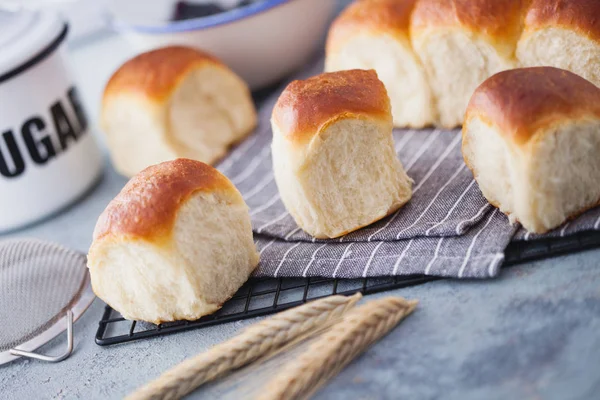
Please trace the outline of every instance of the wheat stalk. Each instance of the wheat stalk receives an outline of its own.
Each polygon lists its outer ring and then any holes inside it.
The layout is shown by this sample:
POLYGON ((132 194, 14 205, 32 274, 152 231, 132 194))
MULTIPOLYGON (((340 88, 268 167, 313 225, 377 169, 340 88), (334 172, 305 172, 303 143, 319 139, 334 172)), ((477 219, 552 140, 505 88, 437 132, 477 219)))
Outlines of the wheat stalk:
POLYGON ((205 352, 185 361, 169 370, 155 380, 142 387, 126 398, 130 400, 153 399, 178 399, 189 393, 205 383, 222 376, 229 372, 276 351, 286 345, 342 317, 362 296, 358 293, 350 297, 336 295, 313 301, 303 305, 278 314, 249 327, 239 335, 226 342, 217 345, 205 352))
POLYGON ((278 374, 267 384, 264 392, 258 397, 262 400, 283 399, 287 400, 308 398, 356 357, 397 325, 402 319, 413 311, 418 301, 408 301, 402 298, 394 297, 387 297, 370 302, 349 312, 328 331, 321 336, 305 351, 296 360, 288 362, 278 374))

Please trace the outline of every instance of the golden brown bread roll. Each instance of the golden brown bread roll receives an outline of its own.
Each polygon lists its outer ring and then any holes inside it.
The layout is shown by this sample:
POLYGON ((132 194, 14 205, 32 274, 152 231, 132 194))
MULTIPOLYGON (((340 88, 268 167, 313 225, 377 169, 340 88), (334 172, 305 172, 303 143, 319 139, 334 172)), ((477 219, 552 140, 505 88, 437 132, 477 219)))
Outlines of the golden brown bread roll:
POLYGON ((123 64, 113 75, 106 86, 102 100, 101 125, 106 135, 113 162, 117 170, 128 177, 149 166, 164 161, 182 157, 194 159, 212 164, 223 157, 230 146, 247 135, 256 126, 256 114, 248 87, 237 75, 215 58, 196 49, 172 46, 141 54, 123 64))
POLYGON ((395 153, 392 134, 392 119, 389 99, 384 86, 374 71, 351 70, 323 74, 301 81, 294 81, 284 90, 274 108, 272 116, 273 139, 272 146, 274 174, 281 198, 287 209, 302 229, 317 238, 331 238, 338 237, 372 223, 395 211, 409 200, 412 193, 411 180, 406 174, 395 153))
POLYGON ((524 19, 524 31, 519 42, 517 53, 520 63, 524 66, 553 66, 571 71, 581 76, 600 87, 600 0, 533 0, 524 19))
POLYGON ((147 168, 133 178, 107 207, 98 220, 94 233, 94 239, 88 255, 88 262, 94 293, 126 318, 157 323, 178 320, 194 320, 215 311, 242 286, 258 263, 259 257, 254 244, 248 208, 239 192, 227 178, 212 167, 197 161, 186 159, 178 159, 147 168))
POLYGON ((375 69, 379 77, 386 87, 391 102, 394 125, 420 128, 433 123, 435 119, 435 110, 427 77, 420 61, 412 49, 409 30, 410 17, 415 0, 365 0, 354 3, 344 10, 332 25, 329 32, 327 43, 326 71, 334 71, 357 68, 362 69, 375 69))
POLYGON ((520 32, 522 9, 522 2, 518 0, 418 0, 411 18, 411 38, 414 50, 419 56, 426 70, 436 103, 438 115, 438 125, 451 128, 461 124, 469 98, 477 86, 494 73, 516 67, 514 53, 520 32))
POLYGON ((463 128, 463 156, 486 198, 514 221, 518 221, 530 232, 543 233, 558 226, 567 220, 600 203, 600 102, 600 88, 573 73, 551 67, 534 67, 501 72, 486 80, 474 93, 468 107, 463 128))
POLYGON ((596 0, 363 0, 356 2, 340 15, 330 29, 326 52, 326 70, 340 70, 358 68, 372 68, 377 71, 389 92, 396 126, 419 127, 430 124, 450 128, 462 124, 466 106, 473 91, 480 83, 495 73, 520 66, 553 66, 569 70, 600 86, 600 2, 596 0))

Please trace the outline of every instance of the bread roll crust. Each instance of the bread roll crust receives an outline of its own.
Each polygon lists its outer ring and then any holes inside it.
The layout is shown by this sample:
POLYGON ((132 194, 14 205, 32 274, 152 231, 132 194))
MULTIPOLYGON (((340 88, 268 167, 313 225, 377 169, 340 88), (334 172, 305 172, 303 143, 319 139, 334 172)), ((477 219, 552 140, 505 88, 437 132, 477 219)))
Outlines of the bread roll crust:
POLYGON ((272 154, 274 175, 282 202, 301 228, 315 238, 335 238, 370 224, 390 214, 409 201, 412 193, 412 181, 406 174, 395 152, 392 133, 393 128, 390 104, 385 87, 373 70, 348 70, 321 74, 303 81, 292 82, 282 94, 273 111, 272 122, 273 135, 272 154))
POLYGON ((357 0, 344 11, 331 26, 327 43, 326 69, 332 71, 347 68, 375 68, 386 85, 392 102, 395 126, 422 127, 431 123, 440 127, 452 128, 462 123, 469 98, 477 86, 497 72, 524 66, 552 66, 572 71, 600 87, 600 2, 596 0, 357 0), (422 82, 418 79, 421 74, 424 78, 422 82), (407 81, 414 84, 406 86, 407 81))
POLYGON ((195 49, 178 46, 172 46, 154 50, 138 55, 121 66, 107 83, 102 100, 100 123, 105 134, 115 168, 124 175, 131 177, 150 165, 182 157, 193 159, 212 164, 223 157, 231 145, 241 140, 253 130, 257 122, 257 116, 249 89, 243 80, 227 67, 210 55, 195 49))
POLYGON ((307 143, 327 125, 343 118, 358 118, 375 119, 387 121, 391 124, 390 101, 383 83, 378 79, 377 74, 374 70, 349 70, 331 73, 326 73, 303 80, 297 80, 290 83, 280 96, 273 110, 272 119, 289 141, 297 143, 307 143))
POLYGON ((500 208, 513 222, 518 221, 530 232, 545 233, 600 203, 600 107, 600 89, 574 73, 551 67, 534 67, 501 72, 488 79, 476 91, 471 100, 463 127, 463 138, 462 149, 465 162, 472 172, 483 194, 490 203, 500 208))
POLYGON ((94 241, 109 235, 116 235, 157 240, 170 237, 180 206, 193 194, 197 192, 211 192, 218 191, 222 196, 229 194, 232 203, 243 203, 242 196, 232 183, 216 169, 198 161, 187 159, 176 159, 176 160, 148 167, 131 179, 122 190, 109 204, 99 218, 94 233, 94 241))
POLYGON ((477 88, 471 99, 466 113, 465 122, 477 117, 499 127, 498 131, 515 143, 521 145, 527 142, 541 129, 564 120, 584 118, 588 116, 600 118, 600 90, 592 83, 569 71, 551 67, 532 67, 500 72, 487 80, 477 88))
POLYGON ((342 46, 345 41, 357 34, 367 31, 377 33, 387 33, 402 39, 408 35, 410 26, 410 18, 414 5, 417 0, 364 0, 353 3, 342 12, 332 25, 329 31, 327 42, 327 53, 332 52, 342 46))
POLYGON ((378 73, 378 77, 386 87, 392 107, 392 116, 395 126, 408 126, 414 128, 420 128, 433 123, 435 119, 431 89, 426 77, 426 73, 419 59, 413 50, 410 38, 410 17, 416 0, 364 0, 353 3, 334 21, 328 35, 325 68, 328 72, 355 68, 368 70, 375 69, 378 73))
POLYGON ((561 27, 566 29, 573 30, 596 41, 600 41, 600 2, 596 0, 531 0, 531 4, 525 17, 525 31, 532 31, 549 27, 561 27))
POLYGON ((512 55, 521 32, 522 11, 527 0, 420 0, 416 3, 411 20, 411 35, 421 34, 427 31, 443 28, 454 27, 465 29, 482 36, 495 45, 498 49, 502 49, 506 56, 512 55))
POLYGON ((186 76, 189 71, 205 64, 209 64, 227 69, 219 60, 209 54, 202 51, 181 46, 170 46, 143 53, 125 62, 113 75, 107 83, 104 93, 104 99, 114 94, 120 95, 125 92, 136 94, 158 101, 167 97, 178 87, 178 83, 186 76))
POLYGON ((213 168, 198 161, 178 159, 147 168, 134 178, 108 206, 98 222, 88 256, 88 266, 94 293, 126 318, 157 323, 179 320, 194 320, 218 310, 247 280, 260 260, 254 242, 248 208, 240 194, 229 180, 213 168))

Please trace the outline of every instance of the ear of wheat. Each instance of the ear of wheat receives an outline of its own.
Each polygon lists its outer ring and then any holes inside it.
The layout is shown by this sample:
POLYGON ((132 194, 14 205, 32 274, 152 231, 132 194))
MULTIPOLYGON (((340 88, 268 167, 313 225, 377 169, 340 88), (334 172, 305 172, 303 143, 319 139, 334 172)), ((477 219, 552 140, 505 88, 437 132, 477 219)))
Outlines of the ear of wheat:
POLYGON ((267 384, 266 389, 258 398, 262 400, 270 400, 283 399, 288 400, 308 398, 356 357, 393 328, 416 307, 417 301, 408 301, 402 298, 394 297, 388 297, 369 302, 347 313, 342 320, 338 322, 316 340, 296 360, 288 362, 280 372, 267 384))
POLYGON ((275 352, 289 344, 340 319, 362 296, 358 293, 350 297, 337 295, 326 297, 283 312, 249 327, 239 335, 226 342, 217 345, 205 352, 185 361, 169 370, 158 378, 134 392, 126 398, 130 400, 153 399, 178 399, 191 392, 201 385, 224 375, 229 372, 275 352))

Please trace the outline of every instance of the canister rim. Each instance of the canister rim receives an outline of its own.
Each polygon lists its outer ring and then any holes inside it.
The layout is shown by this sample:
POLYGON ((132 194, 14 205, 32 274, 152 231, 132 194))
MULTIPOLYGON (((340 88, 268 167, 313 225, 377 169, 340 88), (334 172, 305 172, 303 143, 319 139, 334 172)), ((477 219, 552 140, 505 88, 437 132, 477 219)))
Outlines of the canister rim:
POLYGON ((0 83, 16 76, 42 61, 57 49, 67 36, 68 24, 53 12, 27 11, 23 10, 11 12, 0 10, 0 18, 8 27, 0 36, 0 53, 4 54, 0 62, 0 83))

